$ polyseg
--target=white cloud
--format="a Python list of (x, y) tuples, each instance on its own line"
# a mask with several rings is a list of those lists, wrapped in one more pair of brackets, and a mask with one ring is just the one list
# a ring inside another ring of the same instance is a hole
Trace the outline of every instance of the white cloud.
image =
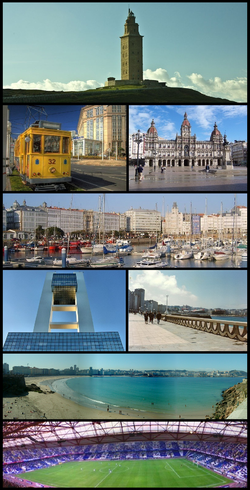
[[(159, 68), (154, 71), (148, 69), (144, 71), (144, 78), (166, 82), (167, 86), (172, 87), (176, 87), (189, 88), (197, 90), (206, 95), (223, 98), (237, 102), (247, 102), (247, 77), (236, 77), (235, 79), (223, 81), (220, 77), (215, 77), (212, 79), (207, 80), (200, 74), (194, 73), (186, 76), (189, 80), (188, 84), (184, 83), (183, 79), (178, 71), (176, 72), (174, 77), (170, 77), (167, 70)], [(189, 84), (191, 80), (192, 85)]]
[(207, 95), (212, 96), (224, 98), (238, 102), (247, 102), (247, 77), (238, 77), (235, 79), (230, 80), (222, 81), (220, 77), (214, 77), (213, 79), (205, 80), (202, 75), (195, 73), (186, 76), (191, 80), (194, 89), (198, 90)]
[(153, 111), (151, 107), (149, 106), (130, 106), (129, 113), (129, 133), (131, 134), (136, 133), (139, 128), (142, 132), (147, 131), (147, 130), (150, 126), (151, 122), (154, 117)]
[(166, 121), (161, 127), (161, 136), (166, 139), (174, 139), (176, 136), (176, 130), (175, 123), (174, 123), (170, 121)]
[(184, 86), (182, 81), (181, 80), (181, 76), (179, 72), (175, 72), (176, 77), (169, 77), (167, 70), (160, 68), (159, 68), (154, 71), (148, 69), (143, 72), (143, 77), (144, 79), (157, 80), (161, 82), (166, 82), (168, 87), (182, 87)]
[(185, 304), (189, 304), (193, 306), (197, 305), (197, 296), (186, 289), (186, 285), (178, 285), (176, 275), (166, 274), (161, 271), (155, 270), (149, 271), (142, 271), (132, 278), (130, 278), (130, 290), (141, 288), (145, 289), (145, 299), (150, 300), (154, 300), (161, 304), (166, 304), (166, 295), (169, 295), (169, 304), (173, 305), (176, 304), (180, 305)]
[(31, 82), (20, 80), (17, 82), (6, 85), (2, 88), (19, 89), (23, 89), (53, 91), (81, 91), (93, 89), (103, 86), (104, 85), (94, 80), (89, 80), (85, 82), (79, 80), (77, 81), (72, 81), (67, 83), (57, 82), (53, 82), (47, 79), (40, 82)]
[(154, 119), (155, 125), (160, 135), (165, 138), (172, 139), (176, 137), (176, 130), (175, 125), (172, 121), (168, 120), (168, 111), (165, 106), (162, 106), (161, 111), (156, 116), (155, 112), (154, 107), (150, 106), (130, 106), (129, 111), (129, 134), (132, 134), (138, 131), (139, 128), (141, 132), (146, 132), (149, 128), (151, 124), (152, 119)]

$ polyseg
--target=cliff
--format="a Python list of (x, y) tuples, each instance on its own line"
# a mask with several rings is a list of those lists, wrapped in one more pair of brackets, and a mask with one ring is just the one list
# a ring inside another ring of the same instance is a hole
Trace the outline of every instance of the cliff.
[(226, 419), (237, 407), (247, 396), (247, 381), (242, 382), (237, 384), (233, 386), (222, 392), (222, 400), (216, 404), (216, 409), (211, 418), (217, 420)]

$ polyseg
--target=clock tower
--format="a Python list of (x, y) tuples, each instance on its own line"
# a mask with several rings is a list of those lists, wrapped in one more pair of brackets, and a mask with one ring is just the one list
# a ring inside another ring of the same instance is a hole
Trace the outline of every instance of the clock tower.
[(184, 119), (181, 126), (181, 136), (184, 137), (191, 137), (191, 127), (190, 123), (187, 118), (187, 114), (185, 111), (184, 118)]
[(139, 34), (139, 25), (135, 21), (135, 16), (133, 12), (129, 8), (128, 16), (125, 23), (124, 28), (125, 28), (123, 37), (121, 36), (121, 80), (142, 81), (143, 79), (143, 72), (142, 49), (142, 38), (144, 37)]

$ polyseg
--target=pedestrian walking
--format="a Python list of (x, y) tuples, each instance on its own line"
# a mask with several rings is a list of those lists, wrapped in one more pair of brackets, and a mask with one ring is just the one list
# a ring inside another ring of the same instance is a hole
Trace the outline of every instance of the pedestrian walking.
[(153, 325), (154, 314), (155, 313), (151, 312), (149, 314), (150, 321)]
[(138, 168), (139, 181), (141, 181), (143, 177), (143, 168), (140, 164)]
[(147, 324), (148, 322), (148, 314), (146, 311), (144, 314), (145, 323)]
[(161, 319), (161, 315), (162, 316), (160, 312), (157, 312), (156, 319), (157, 317), (157, 324), (159, 324)]

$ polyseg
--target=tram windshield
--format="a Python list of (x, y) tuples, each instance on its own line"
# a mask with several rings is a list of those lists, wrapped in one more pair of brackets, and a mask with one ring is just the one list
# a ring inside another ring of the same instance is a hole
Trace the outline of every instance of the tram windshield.
[(44, 153), (59, 153), (60, 151), (60, 136), (46, 135), (45, 134), (44, 141)]

